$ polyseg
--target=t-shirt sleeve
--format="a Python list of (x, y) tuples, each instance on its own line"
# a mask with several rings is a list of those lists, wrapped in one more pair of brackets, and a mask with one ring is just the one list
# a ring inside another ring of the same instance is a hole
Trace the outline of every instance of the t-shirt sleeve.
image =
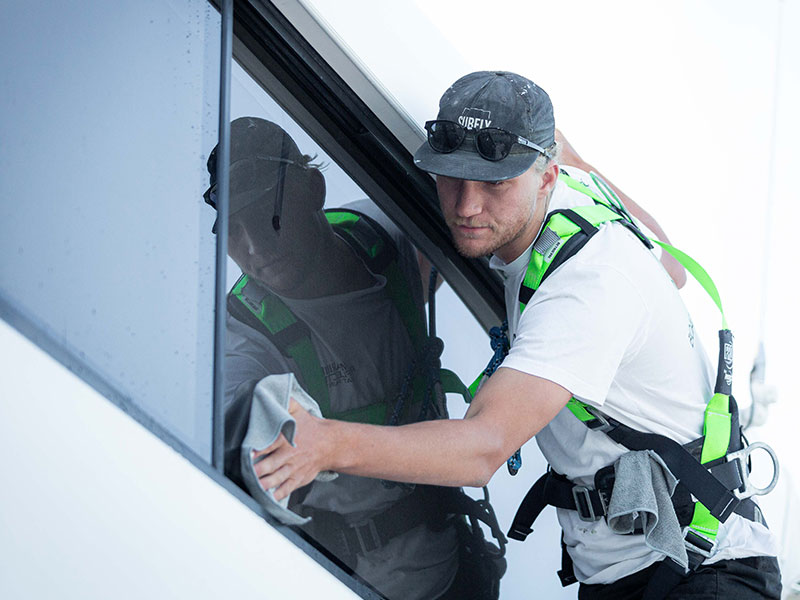
[(647, 312), (644, 301), (631, 281), (611, 264), (588, 264), (576, 256), (551, 274), (537, 291), (523, 312), (509, 353), (502, 365), (555, 382), (568, 390), (577, 398), (598, 407), (603, 404), (615, 375), (628, 356), (635, 352), (647, 326)]

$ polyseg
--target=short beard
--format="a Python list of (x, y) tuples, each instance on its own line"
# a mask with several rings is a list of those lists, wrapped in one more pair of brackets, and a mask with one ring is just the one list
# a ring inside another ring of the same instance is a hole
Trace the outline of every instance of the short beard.
[(476, 251), (469, 248), (462, 247), (460, 243), (454, 239), (453, 242), (458, 254), (466, 258), (472, 258), (470, 259), (479, 258), (485, 256), (490, 256), (497, 249), (495, 248), (485, 252), (483, 251)]
[[(479, 258), (485, 256), (491, 256), (499, 249), (505, 246), (518, 238), (526, 228), (531, 219), (535, 218), (539, 202), (534, 201), (532, 208), (528, 216), (528, 220), (520, 223), (517, 229), (507, 233), (500, 239), (495, 241), (492, 245), (485, 249), (478, 250), (468, 247), (464, 247), (456, 236), (450, 235), (455, 247), (459, 254), (467, 258)], [(549, 205), (549, 195), (545, 205)]]

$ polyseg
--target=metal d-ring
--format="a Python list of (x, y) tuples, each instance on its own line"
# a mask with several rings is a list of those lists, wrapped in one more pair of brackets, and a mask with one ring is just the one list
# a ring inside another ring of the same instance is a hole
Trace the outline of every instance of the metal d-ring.
[[(733, 494), (739, 499), (745, 499), (755, 495), (764, 495), (772, 491), (776, 485), (779, 477), (779, 463), (776, 455), (773, 449), (765, 443), (761, 442), (753, 442), (739, 451), (733, 452), (725, 456), (728, 462), (738, 460), (738, 465), (743, 483), (742, 487), (733, 491)], [(773, 465), (773, 476), (771, 481), (765, 488), (759, 488), (751, 484), (747, 467), (747, 462), (752, 452), (758, 449), (762, 449), (769, 455)]]

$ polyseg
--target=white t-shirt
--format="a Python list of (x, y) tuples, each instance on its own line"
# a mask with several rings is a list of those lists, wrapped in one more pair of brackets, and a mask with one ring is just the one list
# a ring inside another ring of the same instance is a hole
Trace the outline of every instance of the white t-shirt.
[[(509, 265), (494, 256), (489, 264), (504, 277), (511, 349), (502, 366), (551, 380), (570, 391), (575, 397), (635, 429), (665, 435), (683, 444), (701, 436), (705, 407), (712, 394), (714, 372), (695, 332), (692, 320), (673, 283), (655, 255), (635, 235), (619, 224), (606, 223), (574, 257), (548, 275), (520, 316), (518, 295), (531, 255), (531, 247)], [(613, 535), (603, 519), (590, 524), (579, 519), (577, 512), (558, 508), (558, 516), (579, 582), (606, 584), (644, 568), (663, 557), (646, 546), (641, 535)], [(606, 434), (590, 430), (565, 407), (535, 438), (551, 468), (578, 483), (592, 488), (595, 471), (616, 461), (627, 449), (611, 440)], [(708, 562), (757, 555), (776, 555), (774, 543), (768, 529), (734, 514), (720, 527), (717, 552)], [(558, 181), (548, 210), (591, 204), (592, 199)], [(593, 186), (584, 172), (566, 167), (570, 175)]]

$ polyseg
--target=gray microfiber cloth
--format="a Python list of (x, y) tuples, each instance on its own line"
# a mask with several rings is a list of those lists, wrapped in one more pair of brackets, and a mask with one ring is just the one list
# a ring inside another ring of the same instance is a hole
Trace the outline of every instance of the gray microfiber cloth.
[(646, 543), (648, 547), (673, 559), (685, 569), (688, 567), (688, 558), (681, 530), (671, 499), (678, 481), (657, 453), (650, 450), (628, 452), (621, 456), (615, 464), (615, 481), (607, 512), (608, 525), (613, 532), (620, 534), (626, 534), (634, 532), (634, 521), (640, 517)]
[[(248, 429), (241, 446), (241, 471), (248, 490), (251, 494), (267, 512), (282, 522), (289, 525), (301, 525), (309, 521), (309, 518), (300, 516), (288, 509), (289, 496), (278, 502), (274, 497), (273, 490), (264, 491), (259, 483), (251, 456), (253, 451), (260, 451), (274, 443), (282, 433), (293, 446), (296, 424), (288, 409), (290, 399), (294, 399), (311, 414), (317, 417), (322, 417), (318, 404), (301, 387), (292, 373), (269, 375), (258, 382), (253, 391)], [(317, 474), (316, 481), (329, 481), (337, 477), (336, 473), (327, 471)]]

